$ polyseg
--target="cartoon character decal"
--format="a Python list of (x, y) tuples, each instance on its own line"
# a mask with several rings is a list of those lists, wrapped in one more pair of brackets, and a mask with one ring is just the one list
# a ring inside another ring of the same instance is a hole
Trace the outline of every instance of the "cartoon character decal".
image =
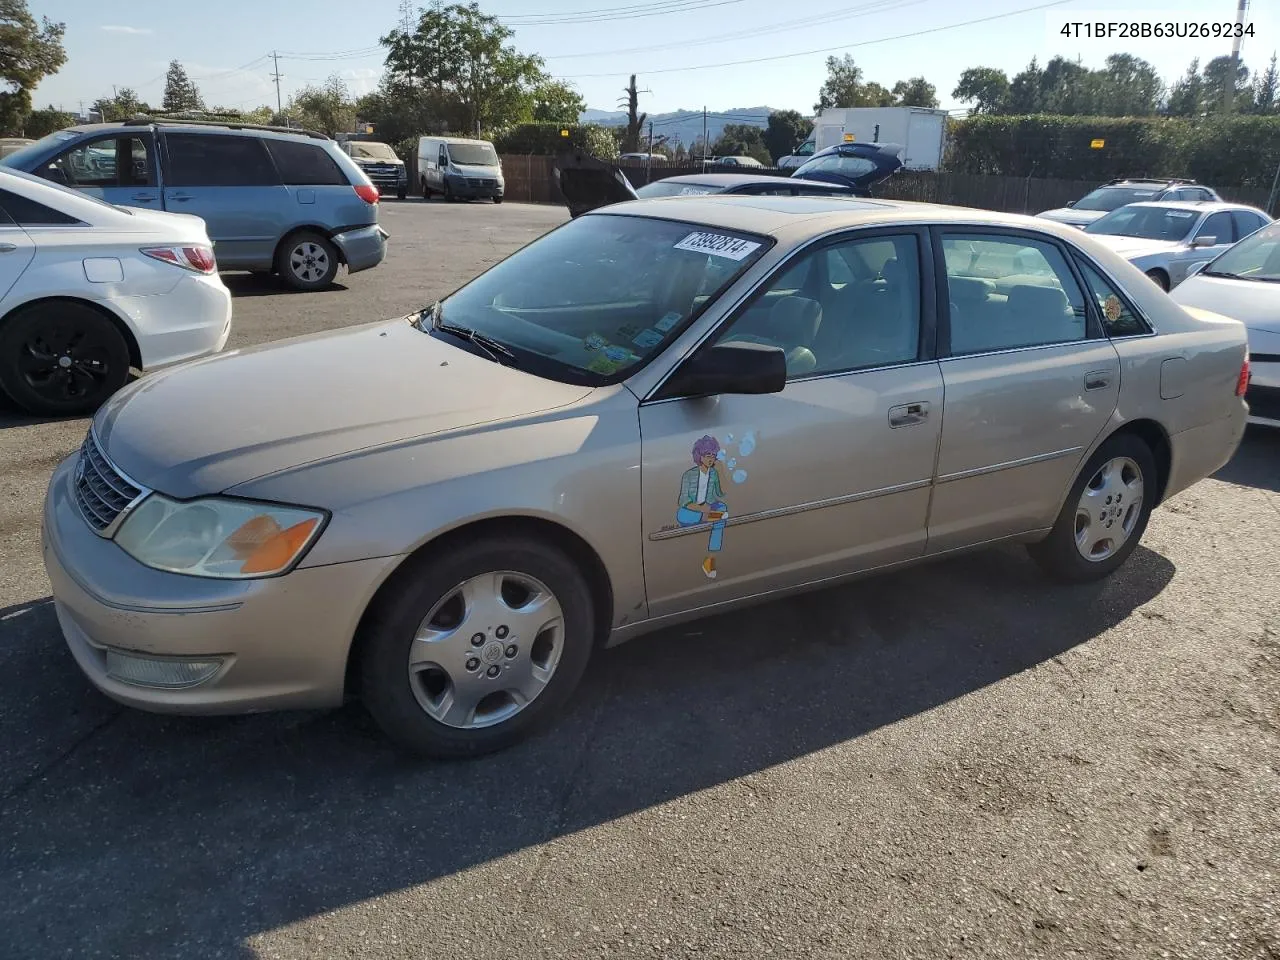
[(728, 508), (724, 500), (719, 459), (722, 453), (719, 441), (710, 435), (705, 435), (694, 443), (692, 453), (694, 466), (685, 471), (681, 478), (680, 494), (676, 518), (681, 527), (712, 522), (706, 554), (702, 566), (706, 578), (713, 579), (717, 576), (714, 554), (721, 551)]

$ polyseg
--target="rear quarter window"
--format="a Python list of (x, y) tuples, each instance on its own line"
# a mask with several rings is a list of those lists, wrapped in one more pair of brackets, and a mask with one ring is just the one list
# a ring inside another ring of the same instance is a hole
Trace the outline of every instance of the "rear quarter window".
[(336, 162), (323, 147), (317, 144), (269, 139), (265, 142), (279, 172), (282, 182), (288, 185), (308, 186), (331, 185), (349, 185), (348, 179)]
[(23, 226), (64, 225), (74, 225), (82, 223), (77, 218), (6, 190), (0, 190), (0, 224), (6, 219)]

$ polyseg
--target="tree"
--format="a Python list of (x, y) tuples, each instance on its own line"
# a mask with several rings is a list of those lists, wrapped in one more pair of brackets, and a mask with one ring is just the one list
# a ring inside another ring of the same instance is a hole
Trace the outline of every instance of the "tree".
[(115, 96), (99, 98), (93, 102), (92, 109), (100, 113), (104, 121), (117, 121), (124, 120), (139, 114), (146, 114), (151, 112), (151, 107), (139, 99), (136, 93), (133, 89), (126, 87), (120, 89)]
[(291, 119), (309, 129), (314, 129), (332, 136), (341, 133), (353, 131), (356, 119), (356, 105), (350, 97), (347, 86), (340, 76), (332, 75), (320, 86), (308, 85), (300, 90), (290, 99), (286, 112)]
[(358, 119), (373, 123), (378, 137), (388, 143), (397, 143), (408, 138), (427, 133), (438, 133), (444, 130), (448, 112), (444, 107), (441, 96), (435, 89), (415, 84), (407, 79), (386, 75), (376, 90), (360, 98), (355, 104)]
[(22, 136), (33, 139), (38, 139), (57, 131), (72, 126), (75, 122), (75, 117), (71, 114), (61, 111), (51, 105), (41, 110), (34, 110), (26, 117), (22, 131)]
[(764, 133), (760, 127), (746, 124), (726, 124), (719, 137), (712, 146), (712, 154), (718, 156), (751, 156), (763, 163), (772, 162), (765, 144)]
[(857, 66), (851, 55), (846, 54), (841, 58), (830, 56), (826, 59), (827, 78), (820, 90), (818, 101), (814, 107), (815, 112), (835, 107), (850, 107), (860, 105), (863, 83), (863, 70)]
[(763, 134), (763, 141), (772, 161), (775, 161), (782, 156), (790, 154), (797, 145), (804, 141), (812, 130), (812, 123), (795, 110), (773, 111), (769, 116), (767, 126)]
[(891, 90), (896, 105), (936, 108), (940, 105), (936, 93), (936, 87), (922, 76), (917, 76), (904, 81), (898, 81)]
[(1106, 59), (1104, 69), (1098, 72), (1099, 86), (1099, 114), (1111, 116), (1148, 116), (1157, 112), (1164, 93), (1164, 85), (1154, 66), (1144, 59), (1128, 54), (1111, 54)]
[(1010, 90), (1009, 80), (1004, 71), (997, 68), (985, 67), (976, 67), (964, 70), (952, 94), (957, 100), (973, 104), (972, 112), (976, 114), (997, 114), (1005, 112)]
[(624, 90), (625, 96), (619, 105), (625, 105), (628, 117), (621, 145), (622, 153), (638, 152), (641, 132), (647, 118), (647, 113), (638, 112), (638, 92), (636, 82), (636, 75), (631, 74), (628, 85)]
[(532, 94), (533, 103), (532, 118), (535, 122), (546, 122), (568, 124), (577, 124), (586, 106), (580, 94), (567, 82), (555, 80), (545, 80), (534, 87)]
[(1034, 56), (1029, 65), (1011, 80), (1006, 112), (1017, 115), (1041, 113), (1044, 109), (1043, 96), (1043, 71), (1038, 65)]
[(514, 34), (496, 17), (482, 13), (477, 3), (434, 6), (422, 10), (415, 31), (408, 33), (396, 29), (379, 41), (389, 49), (385, 63), (392, 81), (433, 93), (430, 104), (442, 123), (468, 130), (502, 127), (532, 117), (534, 88), (549, 81), (540, 57), (522, 54), (507, 42)]
[(1192, 60), (1185, 74), (1172, 87), (1166, 105), (1167, 113), (1176, 116), (1197, 116), (1201, 113), (1204, 95), (1204, 82), (1199, 69), (1199, 58)]
[(1229, 55), (1212, 58), (1203, 68), (1203, 92), (1202, 111), (1206, 113), (1216, 112), (1223, 109), (1231, 109), (1242, 100), (1242, 95), (1248, 88), (1247, 84), (1249, 73), (1248, 68), (1241, 64), (1236, 64), (1233, 77), (1233, 61)]
[(1277, 99), (1278, 93), (1277, 56), (1273, 53), (1266, 71), (1256, 76), (1254, 81), (1252, 95), (1252, 112), (1262, 115), (1276, 112), (1280, 105)]
[(168, 68), (162, 103), (163, 110), (167, 112), (191, 112), (204, 110), (204, 104), (197, 87), (187, 74), (181, 63), (172, 59)]
[(31, 93), (44, 77), (56, 73), (67, 59), (62, 43), (66, 24), (50, 22), (45, 16), (38, 25), (27, 8), (26, 0), (0, 0), (0, 131), (7, 135), (19, 133), (32, 106)]

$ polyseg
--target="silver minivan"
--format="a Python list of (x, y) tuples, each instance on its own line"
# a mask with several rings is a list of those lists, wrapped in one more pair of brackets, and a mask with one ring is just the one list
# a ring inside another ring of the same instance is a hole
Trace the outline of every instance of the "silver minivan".
[(505, 187), (500, 160), (492, 143), (484, 140), (425, 136), (419, 139), (418, 152), (418, 177), (422, 197), (427, 200), (435, 193), (450, 201), (469, 199), (492, 199), (494, 203), (502, 203)]

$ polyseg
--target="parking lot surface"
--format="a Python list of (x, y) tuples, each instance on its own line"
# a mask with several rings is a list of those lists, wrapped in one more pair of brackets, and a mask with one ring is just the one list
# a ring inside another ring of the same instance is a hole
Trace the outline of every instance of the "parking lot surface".
[[(52, 467), (82, 441), (87, 421), (35, 422), (1, 409), (0, 423), (0, 958), (23, 958), (795, 957), (1228, 958), (1276, 960), (1280, 939), (1280, 433), (1251, 429), (1233, 463), (1155, 512), (1143, 545), (1109, 582), (1066, 588), (1046, 582), (1018, 548), (985, 552), (663, 632), (597, 656), (566, 716), (532, 741), (500, 755), (455, 765), (410, 761), (386, 745), (360, 710), (216, 719), (163, 718), (117, 707), (90, 689), (78, 672), (57, 630), (39, 554), (39, 505)], [(228, 276), (236, 298), (232, 348), (410, 312), (566, 218), (556, 207), (386, 203), (381, 218), (392, 235), (390, 260), (321, 294), (288, 294), (266, 280)]]

